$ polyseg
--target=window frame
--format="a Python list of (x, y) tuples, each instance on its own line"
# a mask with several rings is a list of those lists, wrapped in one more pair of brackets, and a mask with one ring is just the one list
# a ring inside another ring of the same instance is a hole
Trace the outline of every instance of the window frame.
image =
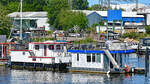
[(40, 46), (39, 45), (35, 45), (35, 50), (39, 50)]
[(96, 62), (96, 56), (94, 52), (92, 55), (92, 62)]
[[(56, 45), (56, 50), (61, 50), (61, 45)], [(58, 46), (59, 46), (59, 47), (58, 48)]]
[(79, 53), (77, 53), (77, 61), (79, 61)]
[(87, 56), (87, 62), (91, 62), (92, 61), (91, 58), (91, 54), (87, 54), (86, 58)]
[(54, 45), (48, 45), (48, 49), (50, 50), (54, 50)]

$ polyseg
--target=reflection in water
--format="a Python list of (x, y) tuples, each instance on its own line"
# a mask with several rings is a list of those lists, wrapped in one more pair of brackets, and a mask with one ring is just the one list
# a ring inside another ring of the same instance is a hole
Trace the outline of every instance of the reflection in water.
[(0, 68), (0, 84), (141, 84), (145, 83), (149, 84), (149, 76), (145, 78), (145, 75), (141, 75), (127, 74), (128, 75), (122, 74), (115, 74), (111, 75), (107, 74), (96, 74), (78, 73), (63, 73), (47, 71), (36, 71), (18, 70), (11, 70), (3, 68)]
[[(148, 73), (147, 75), (141, 74), (115, 74), (111, 75), (107, 74), (97, 74), (79, 73), (64, 73), (48, 71), (36, 71), (18, 70), (11, 70), (7, 68), (1, 67), (0, 68), (0, 84), (150, 84), (150, 74)], [(130, 56), (125, 58), (130, 59), (125, 63), (128, 63), (133, 66), (137, 66), (144, 67), (144, 57), (141, 57), (141, 55), (138, 59), (137, 56), (133, 55)], [(138, 63), (139, 62), (141, 63)]]

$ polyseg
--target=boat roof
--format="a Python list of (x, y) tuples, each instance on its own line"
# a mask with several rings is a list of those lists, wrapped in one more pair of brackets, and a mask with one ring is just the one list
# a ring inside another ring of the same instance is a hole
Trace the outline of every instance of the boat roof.
[[(66, 52), (77, 53), (104, 53), (104, 50), (69, 50)], [(129, 50), (112, 50), (109, 52), (113, 54), (120, 53), (134, 53), (136, 51), (131, 49)]]
[(68, 42), (63, 40), (59, 40), (57, 41), (51, 41), (39, 42), (32, 42), (29, 44), (67, 44), (72, 42)]

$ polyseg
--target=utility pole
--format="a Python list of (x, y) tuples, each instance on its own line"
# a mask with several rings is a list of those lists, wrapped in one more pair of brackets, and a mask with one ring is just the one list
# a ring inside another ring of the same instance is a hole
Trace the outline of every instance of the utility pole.
[(136, 0), (136, 9), (138, 9), (138, 0)]
[(108, 0), (108, 10), (110, 7), (110, 0)]
[(101, 0), (101, 5), (103, 8), (103, 0)]
[(101, 7), (101, 0), (99, 0), (99, 10)]
[(24, 0), (21, 0), (20, 3), (20, 40), (22, 40), (22, 16), (23, 18), (22, 9), (22, 1)]

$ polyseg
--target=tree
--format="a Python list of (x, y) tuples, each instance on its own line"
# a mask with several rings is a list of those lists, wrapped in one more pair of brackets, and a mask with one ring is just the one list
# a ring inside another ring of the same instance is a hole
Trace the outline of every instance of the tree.
[(150, 26), (145, 26), (146, 32), (148, 34), (150, 34)]
[(46, 6), (47, 6), (48, 0), (23, 0), (23, 11), (43, 11), (43, 7)]
[[(23, 0), (23, 11), (43, 11), (43, 9), (46, 5), (47, 7), (48, 0)], [(19, 11), (20, 4), (20, 0), (1, 0), (0, 3), (4, 6), (8, 8), (9, 11), (10, 9), (10, 12), (8, 13), (13, 12)]]
[(88, 9), (88, 4), (89, 4), (87, 0), (73, 0), (72, 5), (73, 9), (76, 10), (84, 10)]
[(68, 3), (67, 0), (50, 0), (48, 5), (47, 8), (45, 8), (48, 12), (48, 16), (50, 25), (58, 29), (57, 24), (58, 26), (58, 19), (57, 21), (58, 14), (59, 14), (61, 10), (69, 10), (70, 8)]
[(79, 31), (78, 31), (79, 33), (81, 29), (85, 29), (87, 27), (88, 19), (87, 19), (85, 14), (80, 12), (76, 12), (68, 11), (69, 10), (66, 11), (62, 10), (60, 14), (59, 14), (57, 19), (58, 23), (58, 27), (61, 29), (65, 30), (65, 31), (70, 29), (71, 28), (75, 27), (73, 26), (78, 26), (79, 27)]
[(7, 10), (9, 10), (9, 13), (16, 12), (18, 12), (20, 10), (19, 7), (20, 3), (18, 2), (10, 2), (7, 6)]
[(109, 7), (98, 5), (100, 4), (94, 4), (96, 5), (91, 5), (93, 6), (89, 7), (89, 10), (94, 10), (101, 11), (105, 11), (109, 9), (113, 9), (111, 8), (107, 8)]
[(1, 15), (0, 20), (0, 35), (7, 35), (8, 36), (10, 31), (11, 25), (10, 21), (11, 23), (11, 21), (9, 17), (7, 16), (8, 10), (7, 12), (6, 8), (1, 5), (0, 6), (0, 12), (1, 10), (0, 17)]

